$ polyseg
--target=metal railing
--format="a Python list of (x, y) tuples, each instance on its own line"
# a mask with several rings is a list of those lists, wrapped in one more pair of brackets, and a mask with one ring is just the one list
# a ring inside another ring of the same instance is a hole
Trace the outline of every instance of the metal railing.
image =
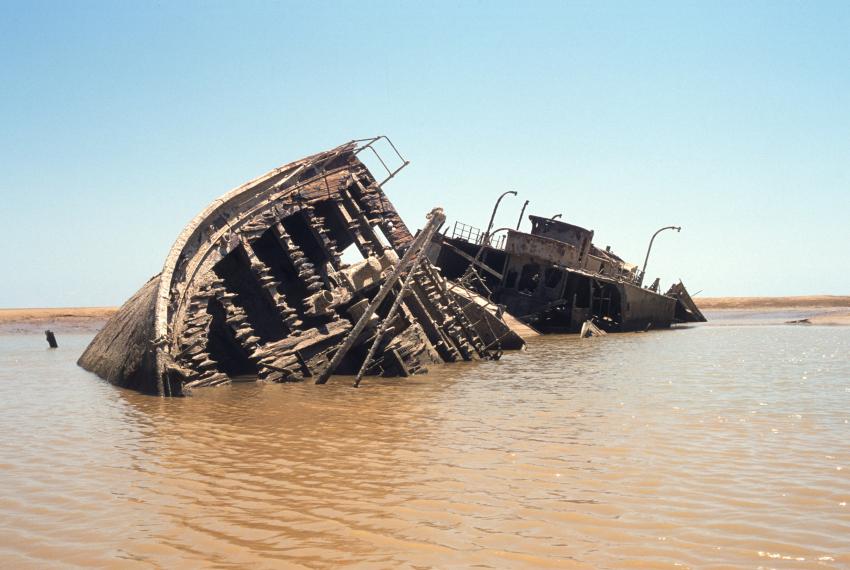
[(480, 229), (463, 223), (457, 220), (454, 224), (451, 237), (454, 239), (460, 239), (467, 242), (475, 244), (480, 244), (482, 233)]
[[(482, 245), (486, 235), (478, 228), (477, 228), (456, 220), (452, 229), (451, 236), (452, 239), (460, 239), (469, 243), (477, 245)], [(488, 246), (495, 249), (503, 249), (507, 236), (505, 233), (495, 238), (493, 236), (494, 232), (490, 236)]]
[[(396, 147), (388, 137), (384, 135), (374, 137), (365, 139), (359, 139), (352, 141), (359, 146), (354, 153), (355, 157), (361, 152), (368, 149), (372, 152), (387, 173), (386, 178), (376, 185), (380, 188), (388, 181), (398, 174), (404, 168), (411, 163), (407, 160), (401, 154)], [(397, 157), (401, 164), (395, 168), (391, 168), (378, 152), (374, 146), (381, 140), (385, 141), (388, 146)]]

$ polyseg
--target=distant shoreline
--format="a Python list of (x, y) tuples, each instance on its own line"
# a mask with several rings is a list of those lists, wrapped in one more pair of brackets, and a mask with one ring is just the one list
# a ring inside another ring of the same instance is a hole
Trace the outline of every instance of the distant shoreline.
[(724, 313), (740, 312), (761, 313), (766, 313), (778, 311), (798, 311), (802, 314), (790, 320), (802, 324), (841, 326), (850, 326), (850, 296), (835, 296), (819, 295), (817, 296), (757, 297), (710, 297), (704, 298), (698, 297), (694, 299), (700, 309), (704, 311)]
[[(763, 312), (788, 309), (811, 311), (811, 315), (803, 317), (813, 324), (850, 325), (850, 296), (837, 296), (820, 295), (814, 296), (758, 297), (698, 297), (694, 299), (700, 309), (711, 311), (752, 311)], [(65, 308), (0, 308), (0, 330), (38, 330), (52, 326), (67, 330), (96, 330), (117, 311), (118, 307), (69, 307)]]
[(79, 320), (106, 320), (117, 311), (117, 307), (71, 307), (69, 308), (20, 308), (0, 309), (0, 323), (16, 323)]
[(108, 319), (117, 311), (117, 307), (74, 307), (70, 308), (26, 308), (0, 309), (0, 333), (40, 333), (47, 329), (51, 329), (58, 333), (73, 332), (88, 333), (98, 331)]
[(694, 300), (701, 309), (744, 309), (748, 310), (763, 309), (821, 308), (845, 308), (850, 309), (850, 296), (837, 296), (819, 295), (817, 296), (755, 297), (695, 297)]

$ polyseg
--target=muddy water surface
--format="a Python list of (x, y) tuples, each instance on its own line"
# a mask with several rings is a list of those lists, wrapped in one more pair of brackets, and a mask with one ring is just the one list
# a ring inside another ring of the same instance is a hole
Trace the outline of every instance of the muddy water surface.
[(0, 568), (109, 567), (415, 568), (848, 568), (850, 558), (850, 328), (788, 326), (721, 319), (710, 326), (580, 341), (572, 337), (548, 337), (534, 343), (526, 354), (508, 354), (502, 361), (444, 367), (429, 375), (404, 381), (366, 379), (358, 391), (337, 377), (328, 386), (243, 384), (199, 391), (189, 399), (163, 400), (116, 389), (73, 365), (92, 334), (60, 335), (60, 350), (48, 351), (42, 335), (0, 334)]

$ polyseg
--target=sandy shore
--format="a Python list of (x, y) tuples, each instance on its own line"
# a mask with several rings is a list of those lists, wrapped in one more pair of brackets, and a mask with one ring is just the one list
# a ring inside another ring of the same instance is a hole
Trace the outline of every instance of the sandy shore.
[(830, 325), (850, 325), (850, 296), (825, 296), (758, 297), (732, 297), (696, 298), (695, 301), (701, 310), (714, 311), (739, 311), (766, 312), (788, 310), (798, 310), (805, 314), (793, 320), (798, 320), (805, 324)]
[(0, 323), (17, 322), (46, 321), (52, 321), (66, 319), (98, 319), (103, 320), (108, 319), (118, 309), (114, 307), (74, 307), (72, 308), (22, 308), (0, 309)]
[(92, 331), (100, 329), (107, 319), (114, 314), (117, 308), (113, 307), (74, 307), (72, 308), (24, 308), (0, 309), (0, 332), (41, 332), (46, 329), (50, 329), (57, 333), (69, 331)]
[(805, 320), (812, 324), (823, 325), (837, 325), (850, 326), (850, 310), (844, 310), (846, 311), (816, 315), (809, 317)]
[(702, 309), (745, 309), (749, 310), (764, 309), (820, 308), (830, 308), (837, 307), (850, 309), (850, 296), (830, 296), (822, 295), (816, 296), (763, 297), (698, 297), (694, 299), (698, 306)]

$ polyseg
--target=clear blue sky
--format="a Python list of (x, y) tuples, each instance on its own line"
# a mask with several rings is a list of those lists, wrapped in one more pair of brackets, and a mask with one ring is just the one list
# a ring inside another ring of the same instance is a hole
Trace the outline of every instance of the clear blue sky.
[(635, 262), (642, 261), (649, 235), (660, 226), (679, 223), (685, 229), (658, 238), (648, 272), (666, 284), (681, 277), (692, 291), (708, 295), (850, 294), (850, 3), (714, 2), (695, 3), (295, 2), (290, 3), (212, 2), (0, 2), (0, 188), (5, 226), (0, 307), (118, 305), (161, 268), (167, 251), (182, 227), (213, 198), (271, 168), (355, 138), (387, 133), (413, 163), (386, 190), (410, 225), (417, 228), (431, 206), (445, 206), (448, 216), (484, 227), (497, 194), (515, 188), (521, 196), (504, 200), (498, 225), (514, 225), (524, 198), (531, 200), (528, 212), (553, 216), (596, 230), (597, 241)]

